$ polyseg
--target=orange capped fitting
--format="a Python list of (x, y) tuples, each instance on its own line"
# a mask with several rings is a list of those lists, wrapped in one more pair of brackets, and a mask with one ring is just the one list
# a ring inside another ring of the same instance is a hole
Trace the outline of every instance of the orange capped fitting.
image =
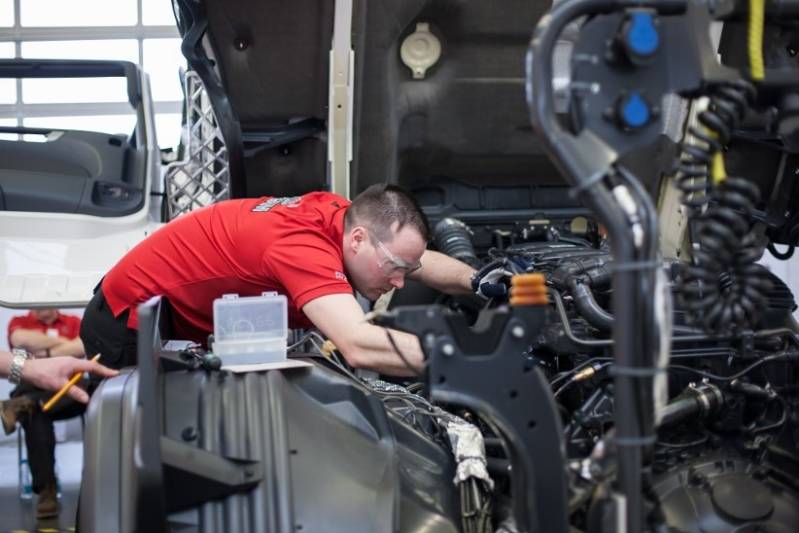
[(548, 305), (548, 295), (545, 276), (541, 273), (518, 274), (511, 278), (510, 305), (515, 306)]
[(546, 282), (544, 274), (540, 273), (527, 273), (523, 274), (518, 274), (511, 277), (511, 287), (532, 286), (545, 286)]

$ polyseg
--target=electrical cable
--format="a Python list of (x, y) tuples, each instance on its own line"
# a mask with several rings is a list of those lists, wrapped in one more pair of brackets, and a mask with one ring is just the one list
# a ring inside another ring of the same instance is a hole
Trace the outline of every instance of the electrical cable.
[[(742, 120), (750, 101), (754, 100), (755, 88), (744, 79), (719, 85), (714, 88), (707, 108), (699, 113), (697, 117), (700, 126), (691, 126), (688, 131), (689, 136), (680, 146), (680, 152), (676, 159), (676, 186), (682, 193), (682, 203), (688, 207), (690, 214), (699, 213), (708, 202), (712, 183), (726, 181), (726, 172), (723, 168), (723, 159), (714, 161), (715, 154), (721, 154), (725, 145), (729, 143), (732, 133), (738, 126)], [(689, 142), (691, 138), (700, 142)]]
[[(286, 348), (287, 352), (292, 350), (296, 348), (309, 340), (310, 338), (315, 336), (321, 338), (321, 335), (314, 331), (309, 331), (300, 338), (300, 339)], [(323, 341), (325, 339), (320, 339)]]
[[(692, 264), (686, 266), (680, 292), (689, 319), (709, 333), (737, 333), (744, 329), (752, 329), (762, 317), (761, 309), (770, 285), (755, 264), (764, 252), (756, 234), (752, 229), (752, 215), (760, 198), (759, 188), (755, 184), (741, 178), (714, 176), (712, 188), (708, 180), (708, 166), (730, 141), (733, 131), (738, 128), (749, 106), (756, 94), (754, 86), (743, 80), (718, 86), (713, 91), (708, 108), (700, 113), (698, 119), (706, 131), (693, 127), (688, 132), (705, 143), (701, 145), (682, 144), (678, 167), (679, 174), (677, 185), (683, 192), (683, 201), (691, 211), (691, 216), (697, 227), (696, 241), (699, 247), (694, 253)], [(700, 217), (696, 215), (709, 201), (710, 205)], [(695, 194), (701, 189), (701, 197)]]
[[(576, 379), (577, 374), (575, 373), (571, 378), (553, 393), (553, 397), (556, 398), (565, 391), (568, 387), (577, 382), (582, 381), (581, 379)], [(595, 367), (589, 377), (593, 376), (605, 368), (613, 365), (613, 362), (605, 362)]]
[(769, 242), (767, 246), (768, 251), (772, 254), (772, 256), (780, 260), (786, 260), (791, 258), (795, 252), (795, 248), (799, 243), (799, 226), (795, 226), (790, 231), (786, 243), (788, 246), (785, 252), (779, 252), (776, 248), (776, 243), (772, 241)]
[(553, 378), (550, 382), (550, 387), (554, 387), (556, 385), (561, 381), (570, 377), (578, 372), (584, 368), (596, 362), (600, 361), (604, 362), (608, 361), (612, 361), (615, 359), (611, 357), (593, 357), (579, 364), (572, 369), (561, 373), (553, 377)]
[(406, 387), (409, 392), (413, 394), (417, 394), (421, 393), (424, 389), (426, 385), (422, 382), (416, 382), (418, 383), (414, 383), (410, 384)]
[[(661, 362), (654, 360), (646, 360), (647, 354), (659, 353), (663, 350), (660, 327), (657, 319), (658, 313), (654, 306), (657, 299), (652, 297), (657, 289), (657, 269), (660, 265), (660, 261), (655, 261), (657, 257), (657, 230), (658, 226), (655, 207), (649, 195), (635, 176), (620, 165), (616, 177), (626, 183), (635, 201), (644, 239), (636, 251), (638, 260), (644, 264), (655, 263), (648, 268), (641, 268), (634, 271), (641, 290), (637, 291), (638, 305), (643, 317), (641, 335), (639, 339), (638, 366), (643, 369), (651, 368), (656, 369)], [(646, 406), (638, 411), (641, 418), (639, 422), (644, 434), (649, 434), (654, 430), (655, 390), (654, 381), (638, 379), (637, 384), (638, 403)]]
[(779, 252), (776, 248), (774, 242), (769, 242), (767, 248), (771, 255), (777, 259), (781, 260), (785, 260), (789, 259), (793, 256), (795, 249), (795, 244), (789, 244), (785, 252)]
[(748, 57), (750, 65), (750, 75), (753, 80), (760, 81), (765, 78), (765, 71), (763, 51), (764, 17), (765, 19), (765, 0), (749, 0), (748, 28), (747, 39)]
[(697, 439), (688, 442), (682, 443), (670, 443), (663, 441), (659, 441), (655, 444), (658, 446), (671, 449), (683, 449), (698, 446), (706, 443), (710, 438), (706, 435), (702, 435)]
[(778, 396), (777, 399), (781, 407), (781, 415), (778, 420), (764, 426), (755, 426), (756, 422), (753, 422), (746, 430), (751, 434), (758, 434), (774, 430), (784, 425), (787, 420), (788, 414), (788, 407), (786, 401)]
[(705, 371), (681, 365), (669, 365), (669, 369), (679, 370), (693, 373), (706, 378), (722, 381), (731, 381), (745, 375), (762, 364), (776, 360), (788, 359), (799, 355), (799, 352), (791, 352), (787, 353), (775, 354), (764, 357), (740, 371), (734, 374), (727, 376), (722, 376)]
[[(383, 328), (385, 331), (390, 344), (395, 352), (400, 358), (404, 364), (412, 373), (414, 375), (418, 377), (423, 375), (423, 372), (418, 370), (411, 364), (409, 360), (405, 355), (400, 349), (389, 329), (390, 328)], [(427, 365), (424, 363), (423, 367)]]

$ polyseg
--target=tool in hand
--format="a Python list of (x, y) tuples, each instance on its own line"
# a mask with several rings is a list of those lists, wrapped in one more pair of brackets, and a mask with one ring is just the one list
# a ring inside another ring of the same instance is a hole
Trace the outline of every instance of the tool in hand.
[[(76, 372), (67, 383), (44, 404), (42, 408), (43, 413), (49, 410), (67, 393), (70, 388), (78, 383), (83, 376), (83, 372)], [(98, 353), (90, 360), (93, 362), (97, 362), (101, 355)]]

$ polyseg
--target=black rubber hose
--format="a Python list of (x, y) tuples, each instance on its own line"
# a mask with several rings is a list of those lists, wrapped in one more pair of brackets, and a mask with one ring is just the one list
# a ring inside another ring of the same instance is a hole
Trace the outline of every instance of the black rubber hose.
[(660, 427), (673, 425), (690, 418), (695, 418), (698, 416), (704, 418), (716, 412), (723, 404), (724, 400), (722, 392), (716, 386), (704, 384), (697, 387), (690, 387), (664, 407), (661, 413)]
[(795, 249), (795, 245), (789, 245), (785, 252), (779, 252), (773, 242), (770, 242), (767, 246), (768, 251), (770, 252), (772, 256), (779, 260), (785, 260), (789, 259), (793, 256)]
[(440, 252), (466, 263), (475, 268), (480, 267), (480, 262), (476, 256), (469, 229), (462, 221), (452, 218), (444, 218), (436, 224), (433, 233), (433, 237), (435, 245)]
[(569, 289), (578, 312), (590, 325), (601, 331), (611, 331), (613, 326), (614, 320), (613, 316), (602, 308), (596, 301), (590, 287), (577, 277), (572, 277), (568, 282)]
[(661, 427), (670, 426), (676, 424), (685, 419), (692, 417), (700, 411), (700, 405), (698, 399), (694, 397), (683, 397), (674, 400), (664, 407), (661, 413)]

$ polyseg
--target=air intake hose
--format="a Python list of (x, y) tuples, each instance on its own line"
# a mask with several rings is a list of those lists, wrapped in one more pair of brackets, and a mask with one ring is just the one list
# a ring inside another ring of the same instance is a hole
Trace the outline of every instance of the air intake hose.
[(568, 285), (576, 307), (580, 315), (591, 325), (601, 331), (611, 331), (613, 326), (613, 316), (602, 308), (596, 301), (590, 286), (577, 277), (570, 277), (568, 283)]
[(436, 224), (433, 233), (434, 242), (438, 250), (442, 253), (466, 263), (475, 268), (479, 267), (480, 263), (475, 253), (469, 228), (462, 221), (452, 218), (444, 218)]

